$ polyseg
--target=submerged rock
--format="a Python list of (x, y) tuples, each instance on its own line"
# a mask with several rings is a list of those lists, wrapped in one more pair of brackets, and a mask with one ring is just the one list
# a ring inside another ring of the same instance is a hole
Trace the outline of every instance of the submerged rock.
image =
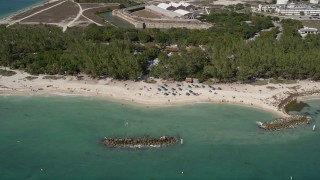
[(287, 104), (284, 108), (285, 112), (288, 113), (292, 111), (296, 111), (300, 112), (303, 108), (307, 107), (311, 107), (306, 103), (301, 101), (297, 101), (297, 99), (294, 99), (294, 100)]

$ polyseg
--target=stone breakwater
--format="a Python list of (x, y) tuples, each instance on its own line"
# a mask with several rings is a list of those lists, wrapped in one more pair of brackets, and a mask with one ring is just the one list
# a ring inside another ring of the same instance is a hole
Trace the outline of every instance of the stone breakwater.
[(288, 113), (286, 112), (285, 111), (286, 104), (287, 106), (291, 101), (295, 100), (299, 97), (309, 96), (314, 95), (318, 95), (320, 94), (320, 90), (311, 90), (309, 91), (300, 92), (294, 93), (290, 93), (285, 99), (281, 100), (279, 104), (278, 105), (278, 109), (284, 112), (284, 113)]
[(293, 128), (297, 126), (309, 123), (309, 118), (305, 115), (293, 115), (293, 116), (285, 118), (279, 118), (275, 120), (267, 122), (263, 122), (263, 123), (260, 122), (258, 123), (260, 128), (271, 131), (274, 131), (287, 128)]
[(105, 137), (102, 141), (105, 146), (113, 148), (155, 148), (167, 146), (172, 145), (177, 143), (177, 138), (170, 136), (163, 136), (158, 138), (152, 137), (148, 137), (128, 138), (107, 138)]
[[(293, 128), (300, 125), (308, 124), (310, 119), (308, 116), (304, 115), (292, 115), (289, 117), (283, 118), (279, 118), (272, 121), (266, 122), (257, 122), (260, 128), (267, 130), (273, 131), (288, 128)], [(299, 97), (315, 95), (319, 95), (320, 94), (320, 90), (311, 90), (309, 91), (300, 92), (294, 93), (290, 93), (285, 99), (281, 100), (279, 104), (278, 105), (278, 109), (286, 114), (285, 107), (291, 102)]]

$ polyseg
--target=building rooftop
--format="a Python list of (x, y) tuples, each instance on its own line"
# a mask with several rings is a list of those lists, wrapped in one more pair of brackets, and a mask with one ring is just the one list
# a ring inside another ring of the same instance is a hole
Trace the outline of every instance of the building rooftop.
[(171, 5), (164, 3), (159, 3), (161, 4), (156, 5), (161, 8), (166, 9), (170, 7), (171, 7)]
[(182, 6), (180, 3), (176, 3), (172, 2), (168, 4), (170, 5), (177, 8), (177, 7)]
[(177, 8), (181, 6), (186, 7), (190, 6), (192, 5), (186, 2), (180, 2), (178, 3), (172, 2), (168, 4), (166, 3), (161, 3), (157, 5), (159, 7), (164, 9), (168, 9), (169, 7), (173, 7)]
[(182, 2), (178, 3), (185, 7), (187, 7), (191, 5), (191, 4), (184, 2)]
[(170, 11), (159, 7), (158, 6), (150, 5), (151, 6), (147, 6), (144, 8), (149, 9), (156, 12), (172, 18), (178, 17), (182, 17), (180, 16), (182, 15), (175, 12)]
[(318, 29), (314, 28), (305, 27), (298, 30), (301, 32), (318, 32)]
[(190, 12), (185, 10), (180, 9), (173, 11), (175, 12), (182, 15), (186, 15), (192, 13)]

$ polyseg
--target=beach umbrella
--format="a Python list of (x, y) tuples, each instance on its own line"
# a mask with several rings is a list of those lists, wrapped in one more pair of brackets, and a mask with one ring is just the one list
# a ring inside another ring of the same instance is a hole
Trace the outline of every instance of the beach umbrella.
[(169, 85), (165, 84), (163, 85), (167, 87)]
[(194, 91), (190, 90), (188, 91), (191, 93)]
[(189, 96), (190, 96), (190, 93), (186, 92), (186, 95)]
[(187, 86), (190, 88), (192, 88), (192, 86), (190, 85)]
[(159, 89), (158, 87), (158, 91), (161, 91), (160, 87)]
[(218, 87), (218, 90), (222, 90), (222, 88)]
[(182, 88), (177, 88), (181, 91), (182, 91)]
[(205, 88), (205, 85), (202, 85), (202, 88)]

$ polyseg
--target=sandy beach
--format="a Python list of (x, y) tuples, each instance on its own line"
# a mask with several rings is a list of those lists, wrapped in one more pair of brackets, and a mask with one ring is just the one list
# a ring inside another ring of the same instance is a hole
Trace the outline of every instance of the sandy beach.
[[(291, 93), (296, 93), (320, 89), (320, 83), (309, 81), (299, 81), (295, 84), (272, 84), (257, 86), (246, 84), (215, 84), (211, 86), (215, 88), (215, 91), (207, 85), (182, 82), (178, 82), (168, 83), (160, 79), (156, 79), (157, 83), (153, 84), (147, 83), (141, 81), (137, 82), (129, 81), (120, 81), (109, 78), (101, 79), (94, 79), (85, 75), (79, 76), (52, 76), (44, 75), (34, 76), (22, 71), (15, 70), (16, 74), (12, 76), (0, 76), (0, 94), (5, 95), (59, 95), (66, 96), (70, 95), (83, 96), (92, 96), (129, 103), (138, 104), (145, 106), (165, 106), (198, 103), (206, 103), (210, 102), (217, 103), (226, 103), (242, 105), (262, 109), (276, 113), (281, 116), (289, 116), (277, 108), (279, 103)], [(168, 90), (166, 91), (161, 87), (164, 87)], [(189, 94), (190, 90), (194, 93)], [(319, 96), (310, 96), (314, 98)]]

